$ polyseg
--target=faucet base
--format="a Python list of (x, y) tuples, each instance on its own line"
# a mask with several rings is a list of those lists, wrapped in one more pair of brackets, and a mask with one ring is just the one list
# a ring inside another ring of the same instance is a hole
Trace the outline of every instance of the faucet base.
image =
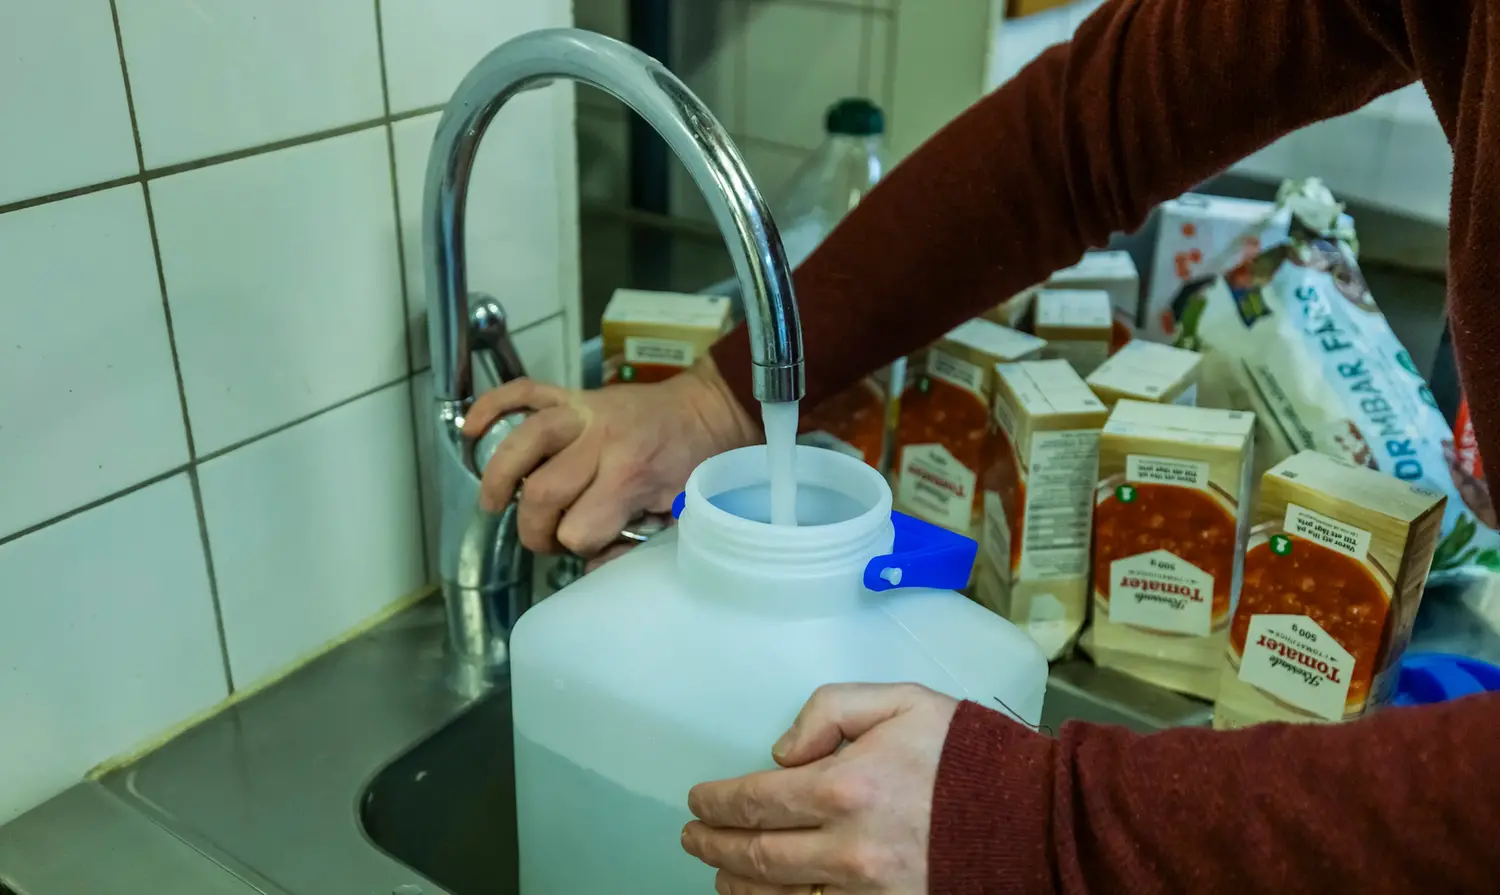
[(507, 676), (509, 664), (508, 639), (511, 626), (531, 601), (532, 585), (529, 576), (531, 564), (527, 561), (524, 565), (527, 578), (483, 588), (469, 588), (445, 581), (442, 587), (449, 636), (445, 653), (445, 672), (452, 688), (460, 697), (473, 698), (482, 695)]

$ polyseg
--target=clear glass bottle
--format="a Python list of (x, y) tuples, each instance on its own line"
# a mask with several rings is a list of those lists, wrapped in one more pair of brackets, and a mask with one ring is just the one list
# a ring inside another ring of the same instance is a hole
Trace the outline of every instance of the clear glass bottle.
[[(888, 168), (884, 144), (885, 120), (882, 110), (867, 98), (843, 98), (830, 107), (825, 118), (826, 136), (821, 146), (809, 157), (771, 206), (790, 263), (798, 266), (875, 185)], [(799, 442), (849, 453), (887, 474), (890, 466), (890, 447), (897, 400), (905, 380), (904, 358), (804, 414)]]

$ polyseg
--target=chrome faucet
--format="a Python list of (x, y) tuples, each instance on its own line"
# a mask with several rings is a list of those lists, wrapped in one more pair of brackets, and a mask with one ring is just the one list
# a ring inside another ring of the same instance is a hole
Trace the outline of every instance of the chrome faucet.
[[(474, 397), (473, 352), (482, 333), (493, 335), (494, 307), (476, 305), (472, 312), (465, 279), (465, 197), (476, 151), (493, 116), (516, 94), (562, 78), (590, 84), (618, 98), (654, 127), (681, 160), (706, 199), (727, 242), (744, 298), (751, 344), (753, 394), (763, 402), (798, 401), (805, 392), (800, 324), (785, 253), (770, 214), (731, 138), (698, 98), (656, 60), (618, 41), (584, 30), (556, 29), (524, 34), (494, 49), (466, 76), (445, 109), (430, 154), (425, 191), (424, 226), (432, 362), (434, 374), (437, 471), (441, 510), (440, 567), (448, 620), (454, 686), (469, 692), (480, 691), (505, 670), (508, 631), (530, 602), (530, 557), (518, 542), (515, 503), (498, 515), (478, 509), (479, 476), (496, 445), (522, 418), (508, 416), (477, 441), (463, 436), (462, 419)], [(500, 341), (489, 339), (492, 355)]]

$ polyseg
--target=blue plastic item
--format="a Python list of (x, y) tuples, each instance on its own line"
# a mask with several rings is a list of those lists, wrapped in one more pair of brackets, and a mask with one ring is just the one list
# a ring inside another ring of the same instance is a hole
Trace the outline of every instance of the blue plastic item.
[(967, 586), (978, 548), (974, 540), (908, 515), (893, 511), (891, 517), (895, 530), (895, 535), (892, 553), (875, 557), (866, 565), (863, 582), (867, 589), (878, 592), (900, 587), (918, 587), (945, 590), (959, 590)]
[(1500, 667), (1478, 660), (1463, 656), (1439, 653), (1416, 653), (1405, 656), (1401, 662), (1396, 692), (1390, 704), (1398, 706), (1424, 705), (1447, 701), (1470, 695), (1500, 690)]
[[(895, 531), (892, 553), (874, 557), (867, 565), (862, 579), (866, 589), (877, 592), (898, 588), (929, 588), (943, 590), (959, 590), (967, 586), (978, 548), (974, 540), (900, 512), (892, 511), (891, 518)], [(674, 519), (680, 518), (685, 506), (685, 493), (679, 493), (672, 503), (671, 510)]]

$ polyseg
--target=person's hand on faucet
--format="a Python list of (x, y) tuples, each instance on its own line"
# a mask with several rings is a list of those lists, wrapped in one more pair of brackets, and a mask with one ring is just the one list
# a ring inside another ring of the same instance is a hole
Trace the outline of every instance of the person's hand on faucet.
[(531, 409), (531, 416), (501, 442), (483, 474), (481, 504), (493, 513), (504, 509), (520, 490), (519, 533), (524, 546), (539, 552), (569, 551), (590, 558), (611, 545), (628, 522), (643, 512), (666, 512), (696, 465), (713, 454), (759, 441), (760, 432), (724, 383), (708, 358), (692, 369), (660, 384), (614, 385), (595, 391), (577, 391), (524, 379), (504, 384), (477, 398), (464, 419), (464, 434), (475, 439), (505, 415)]
[(933, 794), (938, 764), (958, 701), (918, 685), (845, 684), (821, 687), (802, 710), (794, 725), (773, 748), (774, 759), (784, 768), (694, 787), (689, 795), (689, 808), (698, 819), (683, 830), (684, 850), (719, 870), (716, 889), (722, 895), (790, 895), (794, 893), (922, 895), (928, 891), (928, 846)]

